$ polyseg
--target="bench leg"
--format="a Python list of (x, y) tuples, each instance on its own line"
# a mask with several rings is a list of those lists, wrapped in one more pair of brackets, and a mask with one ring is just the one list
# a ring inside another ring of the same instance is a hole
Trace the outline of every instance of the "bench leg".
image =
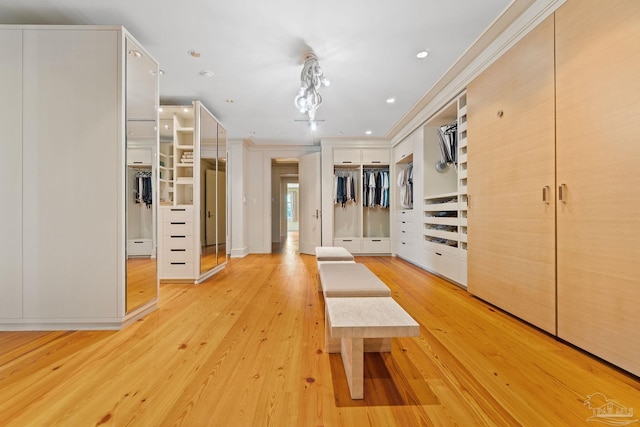
[(343, 338), (341, 341), (341, 354), (349, 388), (351, 397), (353, 399), (363, 399), (364, 371), (364, 367), (363, 338)]

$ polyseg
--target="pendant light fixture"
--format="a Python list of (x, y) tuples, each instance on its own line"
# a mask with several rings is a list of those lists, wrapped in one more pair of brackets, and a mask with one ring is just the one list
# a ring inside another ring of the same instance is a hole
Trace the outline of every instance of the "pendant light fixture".
[(295, 105), (301, 113), (307, 113), (312, 130), (316, 128), (316, 110), (322, 103), (322, 96), (319, 91), (321, 86), (329, 86), (330, 82), (324, 76), (323, 71), (319, 64), (317, 57), (313, 52), (308, 52), (305, 56), (305, 60), (301, 75), (301, 86), (297, 96), (295, 98)]

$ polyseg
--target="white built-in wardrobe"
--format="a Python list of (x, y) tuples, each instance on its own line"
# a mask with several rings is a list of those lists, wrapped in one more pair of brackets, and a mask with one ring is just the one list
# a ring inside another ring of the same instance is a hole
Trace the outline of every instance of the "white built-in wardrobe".
[[(390, 152), (388, 141), (354, 141), (322, 140), (322, 246), (341, 246), (355, 254), (370, 254), (374, 255), (389, 254), (391, 250), (390, 227), (390, 208), (392, 193), (389, 168)], [(342, 184), (344, 189), (340, 190)]]
[[(126, 148), (127, 134), (150, 129), (150, 134), (136, 134), (140, 143), (149, 147), (150, 160), (144, 169), (150, 171), (157, 139), (156, 123), (158, 102), (157, 63), (125, 29), (119, 26), (0, 26), (0, 126), (4, 132), (0, 144), (0, 198), (3, 204), (0, 225), (0, 329), (117, 329), (155, 308), (157, 301), (155, 262), (150, 256), (155, 249), (150, 242), (145, 261), (151, 266), (150, 287), (144, 291), (148, 299), (135, 306), (127, 305), (127, 226), (125, 189), (127, 181)], [(146, 59), (141, 80), (134, 78), (140, 69), (131, 68), (131, 61)], [(149, 221), (152, 228), (154, 213), (150, 211)], [(153, 231), (147, 235), (153, 243)]]

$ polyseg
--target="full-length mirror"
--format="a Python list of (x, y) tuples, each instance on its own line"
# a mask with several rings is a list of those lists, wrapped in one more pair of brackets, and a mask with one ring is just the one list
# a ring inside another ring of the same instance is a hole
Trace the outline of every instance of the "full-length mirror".
[(217, 167), (217, 203), (216, 207), (217, 211), (217, 235), (216, 239), (217, 243), (217, 262), (219, 266), (227, 261), (227, 247), (226, 243), (227, 227), (227, 194), (226, 190), (227, 186), (227, 161), (226, 154), (227, 150), (226, 143), (226, 130), (218, 123)]
[(128, 39), (127, 44), (126, 86), (127, 84), (126, 113), (127, 120), (126, 133), (125, 219), (126, 223), (126, 283), (125, 306), (128, 313), (157, 299), (158, 291), (156, 252), (157, 184), (156, 160), (158, 140), (157, 125), (157, 64), (138, 47), (132, 40)]
[[(200, 193), (200, 240), (201, 244), (200, 271), (201, 276), (214, 271), (226, 262), (226, 154), (226, 133), (222, 127), (206, 108), (200, 105)], [(222, 152), (220, 147), (222, 143)]]

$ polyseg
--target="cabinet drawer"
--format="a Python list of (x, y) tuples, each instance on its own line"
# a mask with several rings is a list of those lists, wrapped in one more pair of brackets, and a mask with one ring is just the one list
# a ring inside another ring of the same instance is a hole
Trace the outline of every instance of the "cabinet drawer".
[(361, 149), (334, 149), (333, 157), (334, 159), (334, 164), (338, 165), (341, 164), (352, 164), (359, 165), (361, 162)]
[(164, 207), (161, 209), (162, 213), (162, 222), (170, 222), (174, 221), (193, 222), (193, 206), (176, 206), (174, 207)]
[(388, 165), (390, 156), (388, 149), (363, 149), (362, 152), (362, 165)]
[(152, 251), (152, 239), (131, 239), (127, 241), (127, 255), (132, 256), (138, 255), (139, 256), (146, 256), (151, 255)]
[(334, 246), (343, 247), (352, 253), (357, 253), (361, 252), (361, 238), (338, 238), (334, 240)]
[(165, 222), (163, 225), (163, 235), (186, 235), (190, 236), (193, 235), (193, 225), (191, 222), (177, 221), (173, 221), (169, 222)]
[(417, 235), (413, 230), (407, 229), (399, 229), (397, 230), (396, 231), (396, 238), (398, 242), (402, 242), (409, 243), (413, 245), (417, 244), (419, 240), (418, 241)]
[(177, 261), (175, 262), (163, 262), (162, 269), (162, 278), (165, 279), (171, 278), (176, 279), (187, 279), (195, 277), (194, 272), (194, 264), (190, 262), (181, 262)]
[(417, 227), (415, 223), (408, 221), (396, 221), (395, 225), (396, 231), (404, 231), (411, 232), (415, 234), (420, 230), (416, 230)]
[(415, 213), (412, 209), (409, 209), (405, 210), (400, 210), (396, 211), (396, 221), (414, 222), (414, 217)]
[(362, 253), (390, 253), (391, 249), (390, 238), (364, 238), (362, 241)]
[(462, 282), (460, 267), (461, 261), (460, 257), (451, 255), (444, 252), (425, 248), (424, 251), (426, 269), (457, 282)]
[(419, 260), (421, 251), (417, 246), (411, 243), (407, 242), (396, 241), (394, 244), (394, 253), (398, 256), (409, 261), (416, 262)]
[(194, 240), (192, 235), (163, 235), (163, 253), (171, 249), (192, 249)]
[(186, 262), (193, 263), (193, 250), (190, 248), (166, 248), (164, 252), (163, 262)]

